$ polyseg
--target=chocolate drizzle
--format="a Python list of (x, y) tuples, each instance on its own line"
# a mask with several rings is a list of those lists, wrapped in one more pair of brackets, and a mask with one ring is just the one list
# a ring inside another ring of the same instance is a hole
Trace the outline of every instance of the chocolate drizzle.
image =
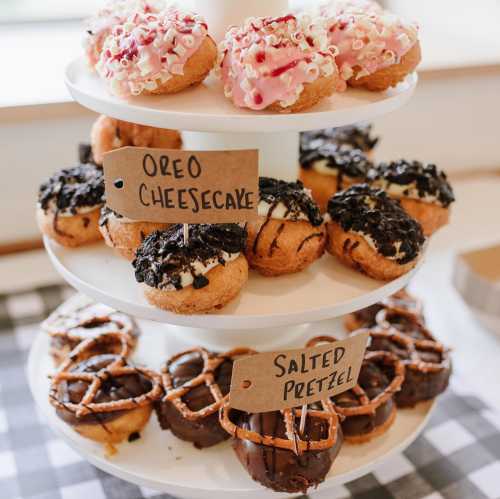
[(135, 269), (135, 276), (137, 281), (159, 289), (164, 289), (172, 286), (177, 290), (182, 289), (182, 273), (189, 272), (193, 277), (193, 286), (196, 290), (209, 284), (207, 278), (196, 273), (194, 265), (195, 260), (204, 264), (216, 259), (222, 266), (226, 263), (223, 253), (235, 254), (242, 252), (246, 244), (246, 230), (237, 224), (210, 224), (190, 225), (189, 230), (189, 238), (187, 246), (184, 242), (182, 224), (177, 224), (164, 231), (155, 231), (146, 238), (138, 249), (135, 259), (132, 263)]
[(345, 145), (362, 151), (366, 153), (371, 151), (375, 147), (380, 138), (371, 136), (372, 125), (352, 125), (341, 127), (316, 130), (301, 133), (301, 151), (312, 150), (316, 149), (327, 142), (339, 146)]
[(80, 143), (78, 146), (78, 157), (79, 163), (84, 164), (91, 164), (100, 168), (101, 166), (96, 163), (92, 152), (92, 148), (90, 144), (86, 143)]
[(419, 254), (425, 240), (421, 227), (415, 220), (408, 216), (397, 201), (390, 198), (384, 191), (371, 188), (366, 184), (357, 184), (342, 192), (336, 194), (329, 200), (327, 210), (332, 220), (339, 224), (344, 231), (356, 232), (370, 237), (379, 252), (385, 257), (394, 259), (398, 264), (405, 264), (415, 259)]
[[(425, 165), (418, 161), (407, 161), (402, 159), (398, 161), (387, 163), (382, 163), (369, 171), (368, 176), (369, 182), (386, 181), (389, 189), (392, 183), (401, 186), (407, 186), (410, 188), (414, 185), (420, 198), (424, 198), (427, 196), (435, 196), (443, 207), (448, 207), (455, 199), (452, 188), (448, 181), (445, 173), (437, 169), (436, 165), (432, 164)], [(406, 195), (407, 191), (402, 193)]]
[(57, 214), (62, 211), (76, 214), (79, 208), (96, 207), (104, 203), (104, 179), (103, 172), (90, 165), (79, 165), (74, 167), (62, 170), (56, 173), (41, 185), (39, 190), (38, 199), (40, 207), (46, 212), (50, 209), (54, 210)]
[(310, 195), (305, 189), (302, 181), (288, 182), (268, 177), (259, 177), (259, 186), (260, 200), (269, 204), (270, 206), (267, 217), (272, 218), (273, 212), (280, 203), (284, 204), (286, 208), (284, 218), (290, 217), (291, 220), (299, 220), (302, 214), (306, 215), (310, 223), (314, 226), (318, 226), (322, 224), (323, 220), (319, 208)]

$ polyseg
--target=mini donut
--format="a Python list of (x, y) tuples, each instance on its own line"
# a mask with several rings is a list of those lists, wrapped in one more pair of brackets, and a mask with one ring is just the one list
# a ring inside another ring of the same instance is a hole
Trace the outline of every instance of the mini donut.
[[(401, 290), (385, 299), (370, 306), (356, 311), (345, 316), (344, 321), (344, 325), (347, 331), (351, 332), (358, 329), (375, 327), (379, 323), (377, 320), (377, 314), (383, 310), (391, 310), (397, 313), (402, 312), (407, 312), (417, 316), (422, 323), (426, 322), (422, 314), (422, 303), (404, 289)], [(385, 319), (385, 315), (380, 317)]]
[(111, 33), (112, 29), (115, 25), (123, 23), (129, 15), (135, 12), (148, 13), (160, 13), (165, 7), (165, 2), (162, 0), (108, 0), (102, 8), (93, 16), (85, 21), (85, 36), (83, 41), (85, 57), (90, 70), (94, 70), (95, 66), (99, 60), (104, 42), (107, 36)]
[(126, 259), (132, 261), (135, 257), (136, 250), (142, 243), (146, 237), (155, 231), (159, 231), (167, 229), (172, 224), (141, 221), (135, 221), (122, 216), (116, 212), (105, 206), (101, 208), (101, 215), (99, 221), (99, 228), (106, 245), (114, 249), (120, 255)]
[(398, 199), (406, 212), (420, 223), (425, 235), (429, 236), (448, 223), (449, 219), (450, 206), (455, 200), (453, 190), (448, 181), (445, 173), (437, 169), (436, 165), (432, 164), (425, 165), (418, 161), (399, 160), (394, 162), (380, 164), (368, 172), (368, 180), (372, 186), (385, 190), (390, 197)]
[(340, 451), (343, 443), (343, 436), (339, 418), (328, 401), (308, 405), (303, 434), (300, 431), (301, 407), (261, 413), (249, 413), (232, 409), (227, 401), (223, 406), (220, 413), (221, 425), (233, 437), (232, 446), (238, 459), (252, 479), (277, 492), (296, 493), (307, 494), (308, 489), (315, 488), (324, 481)]
[(104, 179), (102, 171), (90, 164), (64, 169), (56, 173), (41, 185), (39, 189), (36, 217), (41, 232), (62, 245), (68, 247), (76, 247), (97, 241), (101, 238), (99, 223), (100, 210), (104, 203)]
[(337, 47), (338, 51), (336, 59), (340, 75), (351, 87), (362, 87), (371, 91), (383, 91), (398, 84), (409, 74), (415, 70), (421, 59), (420, 45), (418, 39), (418, 28), (416, 24), (407, 22), (395, 15), (379, 8), (371, 2), (344, 2), (335, 0), (319, 8), (321, 15), (326, 18), (329, 44)]
[(137, 282), (142, 283), (145, 296), (148, 302), (157, 307), (177, 313), (190, 314), (215, 312), (237, 297), (248, 278), (248, 265), (243, 253), (246, 241), (246, 230), (236, 224), (212, 224), (190, 225), (188, 243), (184, 244), (182, 224), (177, 224), (164, 231), (157, 231), (148, 236), (138, 249), (133, 263)]
[[(97, 303), (83, 295), (77, 294), (56, 308), (42, 324), (41, 328), (50, 336), (50, 353), (56, 366), (60, 365), (68, 356), (71, 351), (83, 341), (109, 333), (119, 333), (125, 335), (131, 352), (135, 348), (140, 331), (136, 323), (132, 318), (105, 305)], [(96, 349), (93, 354), (107, 353), (103, 350)]]
[(324, 251), (326, 240), (326, 232), (320, 212), (310, 193), (300, 181), (294, 182), (287, 182), (266, 177), (259, 177), (259, 194), (258, 217), (255, 221), (247, 222), (248, 235), (246, 249), (246, 254), (249, 265), (263, 275), (268, 276), (276, 276), (301, 271), (321, 257)]
[(398, 407), (413, 407), (420, 402), (435, 398), (446, 390), (452, 371), (452, 365), (449, 349), (435, 340), (423, 339), (415, 339), (408, 335), (403, 334), (394, 328), (387, 329), (379, 328), (369, 329), (370, 339), (367, 349), (371, 351), (381, 351), (390, 352), (398, 356), (405, 366), (405, 378), (400, 391), (395, 394), (395, 399)]
[(175, 355), (166, 362), (162, 369), (162, 381), (165, 394), (164, 398), (156, 404), (155, 408), (160, 426), (164, 430), (170, 430), (178, 438), (185, 441), (192, 442), (196, 448), (201, 449), (213, 446), (225, 440), (229, 439), (230, 435), (221, 427), (219, 420), (219, 410), (230, 389), (232, 370), (234, 362), (237, 358), (256, 353), (248, 348), (239, 348), (220, 354), (210, 352), (200, 347), (196, 347)]
[(301, 153), (311, 150), (317, 149), (325, 143), (332, 144), (339, 146), (348, 146), (354, 149), (359, 149), (365, 154), (368, 159), (373, 160), (373, 150), (379, 142), (379, 138), (372, 135), (372, 124), (356, 124), (340, 127), (301, 132), (300, 137), (300, 147)]
[(201, 16), (172, 7), (159, 13), (147, 13), (136, 12), (132, 14), (121, 24), (114, 26), (110, 34), (106, 37), (96, 69), (97, 73), (107, 84), (109, 91), (114, 95), (125, 98), (138, 95), (165, 94), (175, 93), (202, 82), (213, 67), (217, 58), (217, 47), (207, 32), (207, 25)]
[[(63, 365), (59, 371), (52, 377), (49, 398), (50, 403), (55, 407), (57, 416), (85, 438), (107, 445), (110, 453), (115, 453), (113, 445), (128, 439), (131, 441), (139, 437), (139, 433), (148, 422), (152, 412), (154, 402), (162, 396), (161, 380), (159, 375), (153, 371), (130, 364), (123, 355), (103, 354), (89, 357), (85, 355), (82, 360)], [(79, 345), (73, 352), (77, 360), (82, 351), (95, 340), (88, 340)]]
[(242, 26), (231, 28), (219, 45), (219, 53), (218, 68), (226, 97), (230, 98), (235, 106), (255, 110), (268, 110), (282, 112), (295, 112), (309, 108), (346, 85), (339, 79), (334, 56), (328, 45), (324, 22), (321, 18), (315, 18), (313, 22), (309, 16), (288, 14), (281, 17), (254, 17), (246, 19)]
[(302, 150), (300, 154), (300, 164), (299, 177), (305, 187), (311, 190), (314, 199), (320, 208), (321, 212), (326, 212), (328, 201), (332, 195), (353, 185), (365, 182), (368, 171), (373, 165), (362, 151), (346, 145), (337, 146), (331, 143), (325, 143), (316, 149)]
[(115, 149), (128, 146), (173, 149), (180, 149), (182, 145), (182, 141), (180, 133), (176, 130), (158, 128), (136, 124), (101, 115), (94, 123), (91, 130), (91, 136), (92, 154), (96, 163), (100, 165), (103, 163), (103, 158), (104, 154)]
[(425, 239), (420, 225), (405, 212), (397, 201), (390, 198), (384, 191), (371, 188), (366, 184), (359, 184), (336, 194), (329, 200), (327, 212), (328, 251), (343, 263), (365, 273), (370, 277), (381, 280), (392, 280), (410, 271), (417, 263), (420, 257)]

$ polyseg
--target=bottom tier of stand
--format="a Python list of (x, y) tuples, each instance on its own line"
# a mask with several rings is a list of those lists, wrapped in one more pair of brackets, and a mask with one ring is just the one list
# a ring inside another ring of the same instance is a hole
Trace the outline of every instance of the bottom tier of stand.
[[(78, 453), (95, 466), (111, 474), (140, 486), (168, 493), (180, 498), (196, 499), (201, 498), (244, 498), (248, 499), (277, 498), (287, 496), (265, 489), (250, 478), (237, 460), (228, 442), (201, 451), (175, 437), (169, 432), (161, 431), (154, 415), (138, 441), (120, 445), (117, 455), (106, 457), (102, 447), (81, 437), (57, 417), (48, 400), (49, 375), (54, 369), (49, 353), (49, 338), (41, 333), (32, 345), (28, 366), (29, 383), (37, 404), (53, 430)], [(399, 410), (394, 425), (381, 437), (362, 445), (344, 445), (327, 478), (318, 490), (325, 490), (350, 481), (371, 471), (395, 454), (400, 452), (413, 442), (426, 423), (434, 406), (433, 402), (419, 404), (415, 409)], [(166, 337), (162, 332), (163, 325), (140, 320), (140, 326), (143, 332), (133, 361), (157, 369), (169, 356), (183, 349), (181, 336), (174, 341), (170, 337), (167, 345)], [(302, 345), (311, 336), (318, 333), (319, 325), (304, 330), (302, 340), (295, 339), (296, 346)]]

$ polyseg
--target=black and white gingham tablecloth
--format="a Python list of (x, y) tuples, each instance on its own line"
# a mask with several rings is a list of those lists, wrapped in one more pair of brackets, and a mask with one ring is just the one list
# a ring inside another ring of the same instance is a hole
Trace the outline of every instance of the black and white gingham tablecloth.
[[(39, 322), (68, 295), (69, 291), (66, 287), (50, 286), (28, 292), (0, 296), (0, 499), (114, 499), (173, 498), (167, 494), (161, 494), (135, 486), (102, 472), (86, 462), (50, 431), (37, 411), (29, 391), (25, 370), (28, 351), (33, 338), (39, 333)], [(359, 499), (441, 499), (500, 498), (500, 415), (491, 410), (485, 402), (465, 391), (457, 383), (441, 398), (430, 422), (420, 437), (403, 453), (385, 463), (373, 473), (337, 488), (311, 494), (314, 499), (354, 498)]]

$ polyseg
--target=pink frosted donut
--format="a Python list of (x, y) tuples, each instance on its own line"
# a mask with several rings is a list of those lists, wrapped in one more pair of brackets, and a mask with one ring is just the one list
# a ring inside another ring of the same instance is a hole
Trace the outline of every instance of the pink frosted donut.
[(201, 15), (170, 8), (157, 14), (136, 12), (128, 17), (124, 22), (115, 26), (105, 40), (96, 70), (100, 77), (105, 80), (111, 93), (121, 97), (127, 97), (143, 94), (160, 94), (177, 92), (204, 79), (215, 63), (216, 57), (216, 48), (207, 31), (207, 25)]
[[(361, 1), (341, 1), (335, 0), (320, 8), (320, 13), (326, 17), (329, 43), (337, 47), (339, 52), (336, 61), (342, 78), (352, 84), (379, 71), (399, 64), (407, 53), (418, 44), (418, 28), (414, 23), (406, 22), (397, 16), (381, 9), (376, 3), (365, 0)], [(387, 77), (387, 83), (391, 86), (401, 79), (399, 73), (396, 79)], [(420, 58), (420, 53), (418, 50), (418, 58), (417, 65)], [(408, 72), (414, 68), (408, 66)]]
[(309, 107), (336, 90), (341, 82), (335, 62), (335, 53), (329, 49), (324, 20), (319, 17), (313, 21), (308, 15), (289, 15), (277, 18), (248, 18), (241, 27), (232, 27), (219, 45), (219, 67), (226, 97), (230, 98), (236, 106), (258, 110), (269, 109), (281, 111), (294, 111)]
[(104, 41), (111, 32), (113, 27), (125, 21), (130, 14), (135, 12), (150, 13), (159, 13), (165, 8), (165, 4), (164, 0), (108, 0), (102, 9), (99, 10), (96, 15), (88, 19), (85, 24), (86, 35), (83, 41), (84, 49), (87, 62), (90, 68), (94, 69), (99, 59)]

